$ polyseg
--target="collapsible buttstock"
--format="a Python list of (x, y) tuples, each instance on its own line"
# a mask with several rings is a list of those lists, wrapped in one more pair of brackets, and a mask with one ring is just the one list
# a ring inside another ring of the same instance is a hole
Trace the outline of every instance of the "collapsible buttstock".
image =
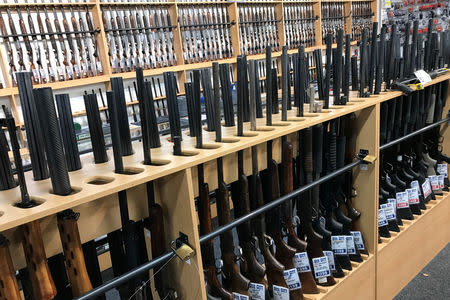
[(66, 211), (58, 215), (58, 227), (62, 244), (68, 274), (73, 296), (80, 296), (92, 289), (92, 285), (87, 271), (78, 228), (77, 222), (79, 214), (75, 213), (72, 211)]
[(23, 237), (22, 242), (31, 281), (33, 288), (33, 292), (35, 299), (44, 300), (49, 300), (54, 298), (57, 293), (56, 288), (47, 264), (45, 251), (41, 234), (40, 224), (38, 220), (22, 225)]
[(7, 240), (2, 236), (0, 236), (0, 290), (0, 300), (22, 300), (19, 290), (14, 268), (13, 263), (11, 258)]

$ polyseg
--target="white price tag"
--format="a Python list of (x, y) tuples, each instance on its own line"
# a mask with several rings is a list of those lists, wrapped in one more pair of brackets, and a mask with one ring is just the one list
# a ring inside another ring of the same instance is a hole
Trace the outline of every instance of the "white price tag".
[(385, 215), (384, 209), (379, 209), (378, 216), (378, 227), (380, 227), (388, 225), (388, 222)]
[(103, 73), (103, 70), (102, 65), (100, 61), (97, 61), (96, 65), (98, 73)]
[(438, 190), (439, 190), (439, 180), (438, 176), (430, 176), (428, 177), (431, 185), (431, 187), (433, 191)]
[(332, 271), (336, 270), (334, 258), (334, 255), (332, 251), (323, 251), (324, 255), (326, 256), (328, 261), (329, 269)]
[(444, 175), (438, 175), (437, 178), (438, 176), (438, 180), (440, 188), (441, 189), (445, 188), (444, 187)]
[(422, 185), (422, 189), (424, 194), (425, 199), (426, 198), (430, 195), (432, 191), (431, 190), (431, 186), (430, 182), (428, 178), (427, 177), (425, 181)]
[(405, 192), (400, 192), (396, 193), (397, 208), (404, 208), (409, 207), (409, 201), (408, 194), (405, 190)]
[(380, 205), (381, 209), (383, 209), (385, 213), (385, 216), (388, 221), (391, 220), (396, 220), (395, 209), (392, 203), (385, 203), (387, 204), (382, 204)]
[(397, 203), (395, 198), (388, 198), (387, 201), (392, 204), (395, 216), (396, 216), (396, 210), (397, 206), (396, 202)]
[(415, 76), (416, 76), (422, 85), (431, 82), (432, 80), (429, 74), (423, 70), (418, 70), (414, 72)]
[(289, 300), (289, 291), (287, 288), (275, 285), (273, 285), (273, 300)]
[(40, 71), (40, 75), (42, 79), (45, 79), (46, 77), (45, 70), (41, 68)]
[(319, 279), (321, 278), (325, 278), (331, 275), (330, 269), (329, 267), (328, 260), (326, 256), (322, 256), (322, 257), (313, 258), (312, 263), (313, 261), (313, 265), (315, 278)]
[(296, 290), (301, 288), (301, 284), (296, 267), (292, 269), (286, 270), (283, 272), (284, 278), (288, 286), (289, 290)]
[(331, 244), (333, 252), (337, 255), (347, 255), (347, 246), (345, 236), (331, 236)]
[(445, 178), (448, 178), (448, 169), (447, 164), (437, 164), (437, 171), (440, 175), (444, 175)]
[(249, 294), (251, 299), (254, 300), (265, 300), (265, 289), (264, 285), (257, 283), (255, 283), (251, 282), (249, 288)]
[(38, 81), (39, 79), (39, 73), (37, 69), (32, 69), (32, 73), (34, 78), (34, 80)]
[(356, 254), (355, 244), (353, 236), (345, 236), (346, 239), (347, 249), (348, 254)]
[(411, 182), (411, 186), (412, 188), (416, 188), (418, 192), (419, 196), (420, 195), (422, 194), (419, 183), (416, 179), (415, 181), (413, 181)]
[(364, 250), (365, 248), (364, 243), (361, 232), (359, 231), (352, 231), (349, 233), (351, 233), (354, 239), (355, 244), (359, 251), (360, 250)]
[(295, 254), (293, 260), (295, 268), (296, 266), (297, 271), (301, 273), (305, 272), (309, 272), (312, 270), (311, 269), (307, 252), (301, 252)]
[(233, 297), (233, 300), (250, 300), (250, 298), (246, 295), (245, 295), (238, 293), (234, 292), (232, 293)]
[(416, 188), (410, 188), (412, 189), (407, 189), (408, 197), (409, 204), (418, 204), (419, 202), (419, 195)]

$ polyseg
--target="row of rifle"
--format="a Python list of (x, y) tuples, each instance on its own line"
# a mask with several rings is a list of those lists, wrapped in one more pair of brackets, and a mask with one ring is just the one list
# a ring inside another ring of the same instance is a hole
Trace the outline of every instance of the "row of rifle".
[(107, 34), (108, 52), (112, 69), (114, 73), (131, 71), (139, 67), (148, 69), (151, 68), (171, 66), (175, 64), (177, 59), (173, 43), (173, 28), (169, 14), (169, 8), (166, 6), (142, 6), (124, 7), (110, 6), (108, 7), (102, 6), (102, 14), (104, 27)]
[(352, 40), (361, 40), (362, 31), (366, 28), (369, 30), (372, 23), (373, 12), (371, 7), (372, 3), (370, 2), (352, 2), (352, 9), (351, 7), (352, 15)]
[(200, 6), (196, 5), (192, 6), (180, 6), (178, 9), (179, 20), (182, 38), (184, 54), (184, 59), (185, 63), (193, 63), (233, 57), (233, 49), (231, 41), (231, 34), (230, 29), (231, 25), (228, 14), (226, 5), (222, 4), (217, 4), (214, 6), (210, 5)]
[[(345, 4), (340, 2), (329, 2), (325, 3), (321, 3), (322, 21), (322, 36), (324, 40), (323, 43), (325, 43), (325, 36), (329, 34), (336, 36), (338, 30), (344, 30), (345, 28), (346, 19)], [(333, 40), (334, 44), (337, 41)]]
[(279, 49), (280, 45), (278, 31), (278, 25), (280, 21), (277, 18), (275, 11), (275, 4), (265, 5), (245, 4), (238, 7), (239, 13), (239, 22), (241, 41), (241, 52), (245, 54), (252, 54), (263, 53), (266, 46), (271, 46), (275, 51)]
[(62, 6), (52, 7), (52, 11), (48, 12), (47, 7), (43, 6), (43, 14), (38, 5), (32, 9), (26, 6), (27, 16), (25, 20), (20, 7), (16, 9), (17, 17), (10, 8), (6, 8), (8, 23), (0, 11), (0, 30), (7, 53), (9, 68), (13, 85), (16, 86), (16, 80), (13, 74), (18, 70), (32, 72), (34, 84), (84, 78), (103, 74), (103, 69), (100, 61), (97, 40), (97, 32), (93, 24), (93, 19), (87, 7), (82, 12), (80, 6), (75, 7), (69, 6), (70, 16)]
[(284, 18), (286, 37), (286, 44), (289, 49), (297, 48), (301, 45), (308, 47), (313, 47), (316, 43), (315, 30), (315, 26), (314, 24), (316, 19), (313, 13), (313, 4), (300, 4), (296, 5), (288, 4), (284, 5)]

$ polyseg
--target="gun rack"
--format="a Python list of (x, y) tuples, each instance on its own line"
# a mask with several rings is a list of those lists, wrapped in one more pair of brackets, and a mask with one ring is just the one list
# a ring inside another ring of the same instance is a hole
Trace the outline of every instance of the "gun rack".
[[(380, 104), (403, 95), (397, 91), (390, 91), (360, 99), (353, 92), (346, 106), (332, 106), (320, 113), (305, 113), (304, 117), (295, 117), (296, 111), (288, 111), (288, 121), (282, 122), (279, 115), (273, 115), (273, 126), (267, 127), (264, 119), (258, 119), (257, 131), (250, 131), (249, 124), (244, 123), (244, 136), (236, 137), (236, 127), (223, 127), (224, 143), (216, 143), (214, 133), (203, 132), (204, 149), (195, 149), (195, 140), (184, 133), (182, 142), (183, 156), (172, 156), (172, 143), (163, 135), (161, 148), (152, 149), (152, 166), (144, 165), (140, 142), (133, 142), (134, 154), (124, 158), (124, 165), (130, 175), (116, 174), (113, 170), (112, 153), (108, 152), (111, 161), (95, 165), (91, 154), (82, 156), (83, 169), (69, 173), (74, 193), (68, 196), (59, 196), (52, 194), (50, 180), (33, 181), (30, 172), (26, 173), (29, 192), (32, 198), (41, 204), (30, 209), (23, 209), (13, 206), (20, 198), (19, 188), (0, 192), (0, 231), (9, 239), (12, 258), (16, 270), (25, 267), (25, 261), (18, 226), (36, 220), (40, 220), (47, 257), (61, 253), (62, 247), (56, 223), (56, 213), (69, 208), (80, 213), (79, 228), (82, 244), (121, 228), (117, 191), (127, 190), (130, 219), (139, 220), (148, 216), (146, 199), (145, 182), (154, 181), (156, 202), (162, 205), (165, 230), (166, 250), (170, 250), (169, 243), (179, 237), (180, 232), (186, 234), (196, 254), (191, 259), (198, 267), (193, 264), (189, 265), (178, 259), (172, 260), (168, 265), (170, 275), (170, 286), (176, 290), (180, 299), (206, 299), (203, 277), (198, 220), (194, 199), (198, 196), (197, 165), (204, 164), (205, 179), (211, 191), (217, 188), (216, 158), (223, 157), (225, 183), (237, 181), (237, 150), (244, 150), (244, 173), (251, 174), (251, 162), (250, 147), (257, 146), (260, 171), (266, 168), (266, 141), (273, 140), (273, 156), (276, 161), (281, 161), (281, 137), (287, 136), (296, 149), (297, 131), (351, 113), (356, 114), (356, 149), (366, 149), (375, 159), (379, 157), (380, 141)], [(377, 244), (379, 158), (365, 168), (353, 168), (354, 186), (358, 193), (352, 204), (363, 213), (356, 226), (364, 235), (368, 255), (363, 256), (363, 263), (352, 263), (353, 269), (331, 287), (320, 287), (320, 294), (305, 294), (305, 299), (343, 299), (347, 298), (382, 299), (392, 298), (450, 239), (448, 228), (448, 212), (450, 208), (450, 194), (446, 193), (427, 205), (428, 210), (411, 222), (405, 222), (400, 233)], [(447, 124), (440, 124), (444, 138), (444, 152), (450, 148)], [(422, 238), (431, 227), (436, 238), (424, 243)], [(445, 74), (434, 79), (428, 86), (450, 79), (450, 74)], [(101, 255), (102, 267), (109, 268), (110, 264), (107, 252)], [(447, 101), (447, 107), (443, 109), (445, 116), (450, 107), (450, 101)], [(212, 217), (217, 216), (214, 202), (212, 207)], [(397, 281), (389, 280), (394, 273)], [(407, 252), (411, 255), (397, 255)]]

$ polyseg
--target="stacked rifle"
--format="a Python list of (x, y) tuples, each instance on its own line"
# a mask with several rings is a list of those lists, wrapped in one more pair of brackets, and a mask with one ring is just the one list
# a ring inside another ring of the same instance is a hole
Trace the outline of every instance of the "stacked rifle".
[(371, 2), (352, 2), (352, 8), (351, 6), (352, 16), (352, 40), (360, 40), (362, 35), (363, 30), (365, 29), (369, 30), (372, 25), (372, 21), (373, 13), (371, 7)]
[(102, 6), (103, 20), (105, 31), (107, 35), (108, 51), (111, 66), (114, 73), (127, 72), (134, 70), (139, 67), (146, 69), (171, 66), (176, 64), (177, 59), (173, 43), (174, 38), (173, 33), (174, 26), (171, 21), (168, 6), (159, 6), (133, 5), (131, 6)]
[(278, 25), (280, 16), (276, 16), (275, 9), (275, 5), (271, 4), (243, 4), (238, 6), (239, 12), (239, 21), (241, 48), (241, 52), (244, 54), (251, 54), (264, 53), (266, 46), (271, 46), (274, 51), (278, 51), (280, 49), (280, 45), (278, 33)]
[[(336, 2), (327, 2), (321, 3), (321, 7), (322, 15), (321, 13), (322, 25), (322, 32), (323, 42), (325, 45), (325, 36), (332, 33), (333, 37), (336, 36), (338, 30), (345, 30), (345, 22), (347, 17), (345, 12), (344, 3)], [(332, 41), (335, 43), (335, 40)]]
[(18, 85), (14, 73), (19, 70), (32, 72), (33, 83), (35, 84), (91, 77), (103, 74), (103, 69), (100, 61), (97, 43), (97, 36), (98, 30), (94, 28), (92, 16), (87, 6), (83, 8), (79, 6), (74, 7), (69, 6), (68, 11), (62, 6), (36, 6), (34, 7), (25, 7), (26, 15), (22, 14), (23, 7), (14, 9), (7, 6), (5, 16), (0, 10), (0, 32), (7, 54), (9, 69), (13, 86)]
[(286, 40), (286, 44), (289, 49), (297, 48), (301, 45), (308, 47), (314, 46), (316, 41), (315, 38), (315, 21), (316, 19), (313, 13), (313, 5), (306, 3), (304, 4), (288, 4), (284, 5), (284, 17)]
[(192, 63), (212, 60), (232, 57), (233, 53), (230, 28), (231, 24), (228, 16), (226, 4), (217, 4), (215, 5), (192, 5), (194, 6), (181, 5), (178, 9), (179, 21), (181, 32), (183, 45), (184, 59), (185, 63)]

